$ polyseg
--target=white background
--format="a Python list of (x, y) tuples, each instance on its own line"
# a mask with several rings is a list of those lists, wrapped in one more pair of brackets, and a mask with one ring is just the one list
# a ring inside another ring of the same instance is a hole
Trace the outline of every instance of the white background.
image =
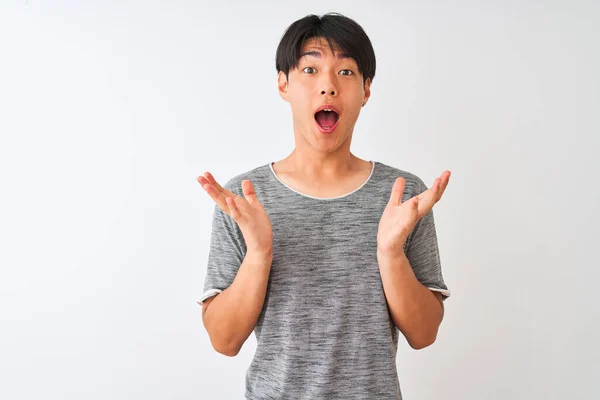
[(401, 337), (397, 362), (404, 399), (598, 399), (599, 360), (599, 212), (598, 155), (600, 127), (599, 3), (594, 1), (403, 1), (333, 2), (71, 1), (3, 0), (0, 9), (0, 319), (0, 399), (242, 399), (245, 373), (257, 344), (253, 333), (237, 357), (229, 358), (212, 350), (196, 301), (203, 287), (214, 204), (195, 179), (207, 170), (223, 183), (233, 176), (287, 156), (293, 149), (291, 109), (276, 93), (275, 49), (287, 25), (308, 14), (338, 11), (362, 24), (373, 44), (378, 62), (371, 97), (355, 127), (352, 151), (362, 159), (377, 160), (419, 175), (428, 185), (447, 168), (453, 174), (443, 199), (434, 207), (445, 281), (452, 291), (436, 343), (417, 352)]

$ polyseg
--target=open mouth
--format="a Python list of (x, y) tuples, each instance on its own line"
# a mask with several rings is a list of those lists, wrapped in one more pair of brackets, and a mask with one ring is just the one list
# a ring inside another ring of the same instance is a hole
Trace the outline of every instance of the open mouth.
[(337, 123), (339, 119), (338, 113), (332, 110), (321, 110), (314, 114), (315, 119), (318, 124), (324, 131), (328, 131), (332, 129)]

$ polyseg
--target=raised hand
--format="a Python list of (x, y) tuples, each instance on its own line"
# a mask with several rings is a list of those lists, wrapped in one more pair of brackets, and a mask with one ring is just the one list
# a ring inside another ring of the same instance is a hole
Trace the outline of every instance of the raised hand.
[(209, 172), (205, 172), (204, 176), (199, 176), (197, 179), (203, 188), (223, 211), (234, 219), (240, 228), (246, 243), (247, 251), (253, 251), (262, 254), (272, 254), (272, 249), (273, 235), (271, 222), (266, 212), (261, 204), (258, 200), (252, 184), (249, 180), (242, 180), (242, 189), (244, 197), (239, 196), (224, 188), (219, 184)]
[(420, 218), (429, 212), (432, 208), (441, 198), (448, 184), (451, 173), (450, 171), (444, 171), (440, 177), (435, 180), (431, 188), (416, 196), (401, 203), (406, 181), (401, 177), (397, 178), (394, 183), (389, 201), (384, 211), (379, 224), (377, 237), (378, 249), (383, 252), (396, 253), (402, 252), (404, 244), (408, 236)]

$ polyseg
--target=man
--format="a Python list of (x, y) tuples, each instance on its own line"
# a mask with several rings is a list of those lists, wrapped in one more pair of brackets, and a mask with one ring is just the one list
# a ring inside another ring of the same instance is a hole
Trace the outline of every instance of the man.
[(375, 54), (366, 33), (355, 21), (334, 12), (321, 17), (310, 15), (293, 23), (286, 31), (277, 49), (278, 93), (292, 108), (295, 148), (285, 159), (265, 164), (237, 176), (221, 186), (209, 172), (197, 179), (215, 202), (207, 275), (201, 300), (203, 320), (213, 346), (220, 353), (234, 357), (253, 330), (257, 339), (257, 350), (246, 374), (246, 399), (402, 399), (395, 362), (400, 331), (414, 350), (434, 343), (443, 315), (443, 301), (451, 294), (443, 281), (432, 207), (440, 199), (448, 183), (450, 172), (446, 170), (430, 189), (415, 175), (379, 162), (360, 159), (349, 150), (359, 111), (368, 101), (375, 70)]

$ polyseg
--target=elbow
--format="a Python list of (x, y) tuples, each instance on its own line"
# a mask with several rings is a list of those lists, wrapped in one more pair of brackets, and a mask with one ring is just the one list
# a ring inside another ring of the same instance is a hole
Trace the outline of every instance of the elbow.
[(422, 335), (419, 337), (415, 337), (407, 340), (411, 348), (418, 350), (431, 346), (436, 340), (437, 336), (437, 332), (434, 332), (433, 335)]
[(221, 335), (211, 334), (209, 330), (209, 338), (213, 349), (219, 353), (229, 357), (235, 357), (240, 351), (242, 346), (235, 340), (227, 335)]
[(419, 350), (432, 345), (436, 341), (440, 324), (439, 322), (435, 324), (431, 323), (426, 326), (412, 326), (410, 331), (405, 336), (410, 346), (415, 350)]
[(230, 341), (215, 341), (217, 340), (210, 339), (213, 349), (219, 353), (229, 357), (235, 357), (239, 352), (242, 347), (235, 344)]
[(214, 347), (215, 350), (219, 353), (229, 357), (234, 357), (239, 353), (239, 349), (233, 347), (229, 347), (221, 348)]
[(433, 341), (426, 341), (424, 342), (409, 342), (410, 347), (416, 350), (419, 350), (427, 347), (433, 344), (435, 342)]
[(225, 355), (229, 357), (234, 357), (240, 352), (241, 346), (236, 344), (236, 342), (227, 335), (224, 334), (217, 329), (210, 323), (210, 319), (204, 316), (203, 322), (211, 344), (214, 350), (221, 354)]
[(215, 351), (226, 356), (230, 357), (234, 357), (239, 353), (240, 349), (239, 347), (230, 345), (218, 345), (214, 343), (211, 341), (212, 344)]

